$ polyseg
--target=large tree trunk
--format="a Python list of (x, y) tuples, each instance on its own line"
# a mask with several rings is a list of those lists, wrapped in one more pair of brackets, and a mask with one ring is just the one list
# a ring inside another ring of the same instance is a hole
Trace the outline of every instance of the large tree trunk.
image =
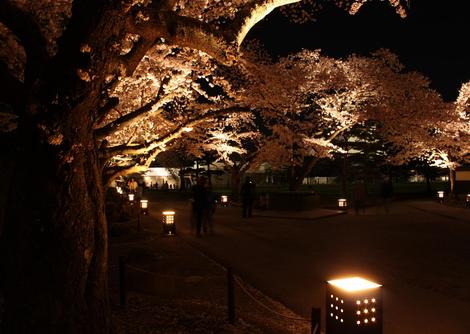
[(453, 197), (455, 194), (455, 188), (456, 174), (455, 169), (451, 168), (449, 168), (449, 175), (450, 189), (450, 193)]
[(108, 321), (107, 276), (107, 228), (104, 211), (104, 198), (99, 165), (91, 128), (78, 122), (86, 113), (74, 112), (69, 124), (82, 124), (80, 128), (70, 127), (65, 131), (62, 144), (54, 145), (44, 140), (34, 122), (24, 123), (18, 131), (18, 137), (10, 157), (15, 164), (5, 210), (5, 224), (0, 241), (1, 266), (0, 287), (4, 300), (4, 312), (0, 321), (0, 333), (107, 333), (109, 329)]
[(210, 166), (210, 161), (208, 160), (206, 160), (207, 168), (207, 172), (208, 186), (211, 187), (212, 187), (212, 176)]
[(303, 179), (301, 179), (295, 172), (290, 174), (289, 183), (289, 191), (298, 191), (300, 188), (302, 184)]
[(297, 191), (302, 187), (303, 181), (311, 172), (320, 159), (317, 157), (305, 157), (302, 167), (292, 167), (292, 171), (290, 180), (289, 185), (289, 191)]
[(239, 199), (240, 191), (240, 184), (242, 176), (241, 174), (240, 167), (236, 165), (233, 165), (231, 169), (231, 196), (233, 200), (237, 200)]

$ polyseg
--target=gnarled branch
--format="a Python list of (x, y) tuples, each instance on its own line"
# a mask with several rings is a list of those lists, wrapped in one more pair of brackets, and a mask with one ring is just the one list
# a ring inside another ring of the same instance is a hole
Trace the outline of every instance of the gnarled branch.
[(164, 90), (165, 85), (169, 82), (170, 78), (166, 76), (162, 81), (158, 92), (154, 99), (153, 99), (148, 103), (134, 111), (123, 116), (102, 127), (95, 130), (95, 135), (97, 139), (102, 139), (110, 135), (119, 129), (143, 118), (151, 111), (157, 109), (157, 110), (171, 98), (171, 94), (164, 99), (162, 97)]

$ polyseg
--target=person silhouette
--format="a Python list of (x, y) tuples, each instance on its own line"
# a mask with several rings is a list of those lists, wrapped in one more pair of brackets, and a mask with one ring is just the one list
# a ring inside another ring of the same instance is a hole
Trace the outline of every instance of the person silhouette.
[(242, 206), (242, 215), (244, 218), (253, 216), (252, 215), (252, 208), (256, 193), (256, 186), (249, 176), (247, 176), (244, 183), (241, 188)]
[(207, 190), (205, 186), (206, 181), (204, 177), (200, 177), (197, 180), (196, 186), (195, 184), (192, 189), (193, 197), (193, 214), (196, 220), (196, 231), (198, 236), (201, 236), (201, 231), (203, 228), (206, 233), (206, 224), (204, 224), (204, 219), (206, 218), (206, 214), (208, 203), (208, 194)]

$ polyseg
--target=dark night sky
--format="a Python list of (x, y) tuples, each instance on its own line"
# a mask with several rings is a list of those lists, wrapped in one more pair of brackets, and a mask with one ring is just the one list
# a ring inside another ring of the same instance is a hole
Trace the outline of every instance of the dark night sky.
[(327, 8), (317, 16), (317, 21), (301, 25), (292, 23), (277, 10), (253, 28), (249, 37), (258, 38), (273, 55), (284, 55), (304, 48), (313, 49), (321, 48), (324, 54), (339, 57), (354, 53), (367, 55), (371, 51), (381, 48), (387, 48), (399, 55), (401, 62), (405, 64), (409, 70), (417, 70), (429, 77), (432, 82), (432, 87), (439, 91), (446, 100), (454, 100), (462, 83), (470, 80), (470, 51), (464, 49), (470, 49), (470, 14), (465, 7), (467, 0), (452, 0), (440, 1), (446, 5), (439, 8), (437, 1), (427, 0), (410, 0), (410, 8), (407, 18), (401, 19), (387, 1), (375, 0), (363, 6), (357, 15), (352, 16), (342, 10), (332, 6)]

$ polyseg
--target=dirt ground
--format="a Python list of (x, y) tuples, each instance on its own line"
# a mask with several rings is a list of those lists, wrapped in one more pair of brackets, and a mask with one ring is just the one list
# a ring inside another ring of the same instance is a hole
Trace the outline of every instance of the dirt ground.
[[(254, 333), (288, 333), (305, 334), (310, 333), (310, 320), (302, 318), (280, 304), (262, 294), (235, 275), (235, 290), (236, 320), (234, 324), (229, 324), (227, 309), (227, 270), (205, 256), (177, 236), (165, 237), (160, 234), (149, 232), (137, 232), (136, 222), (125, 222), (113, 227), (115, 236), (111, 238), (110, 251), (110, 291), (113, 314), (112, 320), (114, 332), (118, 334), (197, 333), (225, 333), (229, 334)], [(119, 256), (124, 256), (126, 262), (127, 308), (122, 308), (119, 304)]]

